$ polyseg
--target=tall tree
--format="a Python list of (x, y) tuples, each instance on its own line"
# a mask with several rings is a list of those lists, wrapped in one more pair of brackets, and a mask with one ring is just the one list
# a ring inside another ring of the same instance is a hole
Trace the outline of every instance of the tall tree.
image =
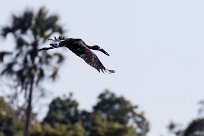
[(54, 15), (49, 15), (46, 9), (42, 6), (36, 14), (31, 10), (25, 10), (21, 15), (17, 15), (13, 14), (12, 17), (11, 24), (2, 28), (1, 35), (6, 38), (7, 35), (10, 34), (13, 36), (15, 43), (14, 49), (10, 52), (0, 52), (0, 61), (3, 65), (3, 68), (0, 74), (8, 78), (9, 81), (13, 80), (13, 86), (18, 89), (24, 90), (27, 103), (26, 114), (26, 122), (25, 127), (24, 136), (29, 136), (29, 131), (31, 120), (32, 104), (32, 100), (33, 90), (38, 87), (42, 85), (41, 82), (46, 78), (51, 78), (55, 79), (58, 70), (60, 66), (64, 59), (63, 55), (58, 53), (42, 52), (38, 53), (39, 46), (43, 45), (50, 36), (55, 33), (62, 35), (64, 31), (63, 31), (62, 27), (58, 24), (58, 16)]

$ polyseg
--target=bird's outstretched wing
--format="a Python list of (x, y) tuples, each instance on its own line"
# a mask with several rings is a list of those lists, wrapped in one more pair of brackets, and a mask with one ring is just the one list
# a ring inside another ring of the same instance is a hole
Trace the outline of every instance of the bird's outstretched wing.
[(100, 71), (104, 72), (115, 73), (115, 71), (114, 70), (110, 70), (106, 69), (99, 59), (96, 55), (96, 54), (91, 51), (85, 44), (84, 46), (84, 42), (82, 42), (78, 44), (80, 46), (75, 46), (75, 49), (72, 50), (72, 48), (68, 48), (78, 56), (82, 58), (86, 63), (90, 65), (96, 69), (100, 72)]

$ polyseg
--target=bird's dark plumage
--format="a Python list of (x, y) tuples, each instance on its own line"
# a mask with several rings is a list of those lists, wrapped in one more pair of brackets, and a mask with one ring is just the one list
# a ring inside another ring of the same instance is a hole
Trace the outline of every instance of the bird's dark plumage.
[(47, 50), (62, 47), (66, 47), (78, 56), (82, 58), (86, 63), (90, 65), (96, 69), (100, 72), (100, 71), (104, 72), (115, 73), (115, 71), (114, 70), (110, 70), (106, 69), (99, 59), (96, 55), (96, 54), (91, 51), (91, 49), (100, 51), (108, 56), (110, 55), (104, 50), (98, 46), (97, 45), (91, 46), (87, 45), (82, 39), (77, 39), (71, 38), (63, 39), (63, 41), (60, 37), (59, 40), (55, 38), (54, 42), (55, 41), (59, 41), (58, 45), (54, 44), (51, 44), (52, 47), (44, 48), (40, 49), (39, 51), (43, 50)]

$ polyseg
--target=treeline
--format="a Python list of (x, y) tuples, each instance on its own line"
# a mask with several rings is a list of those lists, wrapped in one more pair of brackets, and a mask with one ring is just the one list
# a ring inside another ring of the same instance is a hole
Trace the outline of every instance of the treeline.
[[(79, 103), (73, 98), (72, 93), (68, 96), (54, 98), (49, 105), (49, 109), (46, 115), (42, 121), (37, 120), (37, 113), (32, 113), (32, 121), (31, 125), (30, 136), (144, 136), (148, 135), (149, 127), (149, 123), (143, 114), (143, 112), (138, 112), (138, 107), (123, 97), (119, 96), (107, 90), (98, 95), (97, 102), (92, 108), (92, 111), (83, 110), (79, 109)], [(0, 97), (0, 136), (23, 136), (24, 127), (26, 119), (25, 112), (20, 109), (14, 109), (11, 104), (5, 101), (4, 97)], [(196, 118), (189, 123), (186, 128), (183, 127), (179, 124), (174, 122), (170, 122), (167, 128), (169, 130), (169, 134), (173, 136), (204, 136), (204, 120), (203, 116), (199, 116), (201, 117)], [(203, 114), (203, 106), (199, 110), (200, 115)]]
[[(141, 136), (145, 135), (148, 131), (148, 122), (145, 118), (142, 112), (138, 112), (138, 106), (134, 105), (129, 101), (122, 96), (118, 96), (111, 92), (106, 90), (107, 91), (102, 92), (98, 97), (97, 103), (93, 106), (92, 111), (82, 110), (78, 109), (79, 103), (73, 98), (71, 93), (68, 97), (59, 98), (61, 97), (53, 99), (49, 105), (49, 109), (46, 115), (42, 121), (37, 120), (36, 116), (37, 114), (32, 113), (33, 119), (31, 125), (30, 136)], [(2, 96), (0, 99), (0, 136), (22, 136), (24, 128), (25, 120), (25, 114), (21, 114), (24, 113), (12, 108), (9, 103), (6, 102)]]

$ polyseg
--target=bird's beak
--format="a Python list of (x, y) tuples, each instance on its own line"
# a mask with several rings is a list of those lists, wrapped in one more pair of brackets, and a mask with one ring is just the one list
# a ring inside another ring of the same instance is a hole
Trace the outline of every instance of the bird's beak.
[(110, 56), (105, 50), (101, 48), (100, 51), (104, 53), (105, 55)]

